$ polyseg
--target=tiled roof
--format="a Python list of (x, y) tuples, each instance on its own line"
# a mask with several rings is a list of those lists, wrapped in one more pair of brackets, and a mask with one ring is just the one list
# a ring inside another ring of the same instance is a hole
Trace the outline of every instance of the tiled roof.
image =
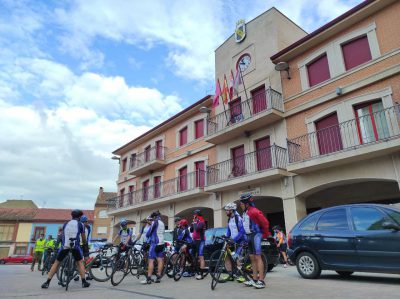
[(0, 203), (0, 208), (18, 208), (25, 209), (23, 208), (30, 209), (36, 209), (38, 208), (35, 203), (31, 200), (12, 199), (7, 200), (7, 201)]
[(33, 220), (36, 213), (37, 213), (38, 209), (15, 208), (6, 208), (0, 207), (0, 220), (11, 221), (16, 221), (16, 220), (20, 221), (25, 220), (25, 221), (29, 221)]
[(96, 201), (96, 205), (99, 204), (107, 204), (107, 200), (113, 198), (117, 197), (117, 193), (115, 192), (103, 192), (99, 194)]
[[(71, 213), (72, 209), (58, 209), (42, 208), (37, 210), (37, 212), (34, 218), (35, 221), (60, 221), (62, 222), (71, 219)], [(93, 222), (94, 216), (94, 211), (92, 210), (82, 210), (83, 212), (88, 218), (90, 222)]]

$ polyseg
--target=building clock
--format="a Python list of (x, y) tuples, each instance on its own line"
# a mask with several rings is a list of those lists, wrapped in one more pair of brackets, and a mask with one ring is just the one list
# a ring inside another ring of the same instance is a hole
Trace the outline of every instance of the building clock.
[(248, 54), (244, 54), (239, 58), (237, 67), (240, 68), (240, 71), (243, 72), (248, 68), (251, 63), (251, 56)]

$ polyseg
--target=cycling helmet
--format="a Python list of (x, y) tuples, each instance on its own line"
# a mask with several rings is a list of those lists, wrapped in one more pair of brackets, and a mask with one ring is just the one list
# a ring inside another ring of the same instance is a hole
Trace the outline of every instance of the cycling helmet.
[(125, 219), (121, 219), (120, 224), (123, 228), (124, 227), (127, 226), (127, 220)]
[(245, 204), (248, 203), (254, 202), (253, 201), (253, 197), (251, 193), (245, 193), (247, 194), (242, 194), (240, 197), (240, 201)]
[(174, 223), (175, 222), (176, 223), (182, 220), (182, 218), (180, 217), (175, 217)]
[(83, 215), (80, 219), (81, 222), (83, 223), (88, 221), (88, 217), (85, 215)]
[(226, 210), (236, 210), (237, 208), (237, 207), (236, 203), (230, 202), (232, 203), (228, 203), (224, 208)]
[(160, 212), (158, 211), (154, 211), (150, 216), (153, 218), (160, 216)]
[(72, 211), (71, 214), (72, 218), (80, 218), (83, 214), (83, 212), (81, 210), (77, 209), (76, 209)]
[(153, 217), (152, 216), (148, 216), (146, 219), (146, 221), (152, 221), (153, 219)]
[(182, 219), (181, 221), (180, 219), (179, 225), (182, 226), (188, 226), (189, 223), (188, 222), (186, 219)]
[(199, 209), (197, 209), (193, 211), (193, 214), (196, 215), (201, 216), (201, 210)]

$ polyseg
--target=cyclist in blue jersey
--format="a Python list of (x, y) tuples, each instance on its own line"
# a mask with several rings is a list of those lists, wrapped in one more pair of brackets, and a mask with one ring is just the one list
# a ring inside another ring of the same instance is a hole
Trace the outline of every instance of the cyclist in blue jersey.
[(132, 231), (131, 229), (127, 227), (127, 220), (125, 219), (121, 219), (120, 224), (120, 230), (116, 236), (114, 238), (112, 243), (114, 243), (118, 237), (119, 239), (120, 237), (120, 244), (124, 246), (131, 245)]
[(161, 274), (163, 269), (164, 263), (164, 255), (165, 255), (164, 251), (165, 247), (164, 238), (165, 226), (160, 217), (160, 212), (156, 211), (151, 214), (152, 222), (151, 226), (146, 235), (150, 242), (149, 256), (148, 265), (148, 271), (147, 276), (145, 280), (141, 281), (142, 284), (151, 284), (152, 280), (150, 279), (154, 269), (154, 260), (157, 259), (157, 270), (156, 279), (153, 281), (156, 283), (161, 283)]
[[(88, 217), (85, 215), (84, 215), (80, 218), (80, 222), (84, 225), (84, 230), (87, 241), (85, 245), (81, 239), (81, 246), (83, 253), (85, 263), (88, 263), (89, 257), (89, 245), (91, 233), (91, 227), (89, 223), (88, 222)], [(88, 280), (92, 280), (92, 279), (89, 273), (88, 274), (86, 279)], [(75, 281), (79, 281), (79, 276), (78, 276), (74, 278)]]
[(139, 233), (136, 237), (135, 242), (141, 239), (142, 235), (143, 237), (143, 244), (148, 243), (148, 237), (147, 239), (146, 235), (151, 226), (153, 220), (151, 216), (148, 216), (145, 221), (145, 225), (142, 226)]
[(82, 283), (82, 287), (86, 288), (90, 286), (90, 283), (87, 282), (85, 278), (85, 268), (83, 262), (83, 255), (82, 251), (80, 247), (80, 239), (82, 238), (83, 243), (86, 244), (86, 238), (83, 225), (80, 221), (80, 218), (83, 214), (81, 210), (76, 209), (71, 212), (72, 220), (67, 221), (63, 226), (62, 242), (62, 246), (58, 252), (56, 260), (50, 270), (47, 281), (42, 284), (41, 288), (48, 288), (51, 280), (58, 268), (61, 261), (68, 255), (70, 248), (70, 238), (76, 239), (73, 242), (72, 254), (77, 264), (77, 268), (81, 277)]

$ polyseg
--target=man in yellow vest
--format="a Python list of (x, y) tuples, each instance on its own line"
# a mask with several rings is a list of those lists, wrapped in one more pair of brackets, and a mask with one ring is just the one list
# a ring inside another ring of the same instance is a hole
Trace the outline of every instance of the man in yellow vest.
[(44, 250), (43, 259), (43, 265), (47, 264), (46, 263), (46, 260), (49, 255), (50, 257), (51, 252), (54, 251), (55, 247), (55, 242), (51, 235), (49, 235), (48, 238), (47, 243), (46, 241)]
[(38, 262), (38, 271), (41, 271), (41, 267), (42, 257), (45, 247), (46, 243), (46, 239), (44, 238), (44, 234), (40, 234), (40, 238), (37, 240), (36, 241), (35, 246), (34, 255), (31, 267), (31, 271), (34, 271), (34, 267), (37, 260)]

